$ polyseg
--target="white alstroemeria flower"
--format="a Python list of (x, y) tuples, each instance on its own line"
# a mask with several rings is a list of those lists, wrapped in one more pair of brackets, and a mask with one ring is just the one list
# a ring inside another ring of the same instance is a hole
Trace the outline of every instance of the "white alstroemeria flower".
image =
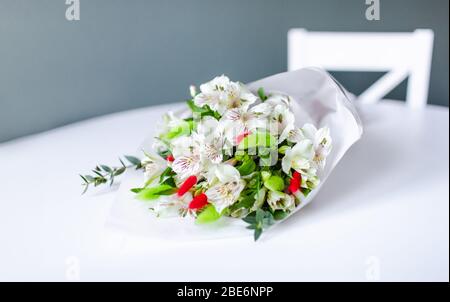
[(212, 117), (204, 117), (201, 122), (198, 123), (197, 129), (192, 135), (196, 148), (200, 154), (200, 157), (202, 161), (208, 160), (215, 164), (222, 162), (223, 156), (224, 140), (222, 127), (216, 119)]
[(184, 136), (173, 139), (170, 144), (172, 153), (175, 159), (181, 156), (188, 156), (193, 155), (195, 147), (195, 143), (193, 137), (191, 136)]
[(223, 155), (224, 139), (222, 136), (216, 136), (218, 137), (214, 137), (209, 140), (204, 142), (200, 147), (201, 157), (201, 159), (206, 160), (208, 160), (215, 164), (221, 163), (223, 159)]
[(245, 181), (240, 178), (239, 171), (231, 165), (225, 164), (220, 164), (212, 168), (212, 175), (207, 176), (209, 183), (212, 185), (206, 190), (205, 194), (208, 196), (208, 201), (213, 205), (218, 213), (220, 213), (226, 208), (236, 202), (245, 186)]
[(274, 211), (276, 210), (291, 211), (295, 209), (295, 198), (292, 196), (283, 192), (269, 191), (267, 198), (267, 201), (269, 205)]
[(172, 154), (174, 158), (172, 165), (172, 169), (177, 175), (179, 180), (182, 181), (190, 176), (199, 174), (202, 169), (202, 165), (199, 151), (196, 147), (194, 140), (192, 136), (188, 137), (181, 137), (176, 139), (172, 141), (171, 145), (172, 149)]
[(295, 122), (295, 118), (289, 106), (290, 100), (288, 96), (277, 94), (274, 95), (270, 96), (267, 100), (260, 104), (253, 107), (253, 111), (262, 113), (268, 117), (268, 121), (269, 125), (270, 133), (274, 135), (279, 135), (285, 139), (288, 135), (288, 132), (295, 128), (294, 124)]
[(181, 182), (186, 179), (190, 176), (197, 175), (202, 171), (202, 167), (200, 157), (199, 155), (191, 154), (193, 155), (186, 156), (182, 156), (175, 158), (174, 162), (172, 163), (172, 167), (173, 171), (177, 174), (178, 178), (177, 179)]
[(200, 86), (200, 93), (194, 97), (194, 102), (197, 106), (202, 107), (209, 104), (210, 108), (218, 112), (222, 115), (227, 109), (236, 108), (243, 106), (249, 106), (257, 100), (257, 97), (250, 92), (243, 84), (232, 82), (224, 75), (214, 78), (213, 80)]
[(303, 188), (314, 189), (320, 182), (320, 180), (318, 176), (317, 175), (317, 169), (313, 167), (311, 167), (311, 168), (302, 172), (302, 180), (301, 187)]
[(305, 138), (300, 128), (298, 128), (293, 125), (291, 125), (286, 128), (280, 136), (278, 142), (281, 143), (285, 140), (292, 143), (298, 143)]
[(290, 99), (289, 96), (284, 95), (280, 94), (273, 94), (269, 96), (269, 98), (263, 103), (265, 104), (272, 105), (270, 106), (274, 107), (278, 105), (283, 105), (289, 107), (290, 103)]
[(323, 169), (325, 166), (327, 157), (330, 153), (332, 148), (332, 140), (330, 135), (330, 131), (328, 127), (317, 129), (314, 125), (310, 124), (306, 124), (302, 129), (302, 134), (303, 132), (304, 137), (312, 141), (314, 146), (314, 152), (315, 152), (314, 156), (313, 161), (318, 168)]
[(238, 145), (244, 136), (247, 135), (258, 128), (267, 128), (267, 115), (263, 112), (258, 112), (253, 110), (253, 107), (249, 110), (242, 107), (228, 110), (224, 115), (220, 121), (225, 129), (225, 136), (229, 142), (233, 145)]
[(278, 135), (281, 137), (287, 137), (288, 133), (294, 128), (295, 118), (292, 112), (289, 107), (280, 104), (275, 106), (273, 110), (269, 116), (269, 125), (270, 133), (274, 135)]
[(298, 172), (301, 173), (311, 168), (311, 163), (313, 159), (314, 155), (314, 148), (313, 143), (309, 140), (306, 139), (301, 141), (295, 145), (291, 148), (286, 149), (285, 154), (282, 160), (282, 168), (285, 173), (289, 175), (291, 168), (292, 168)]
[(157, 217), (161, 217), (166, 218), (171, 217), (184, 216), (188, 213), (189, 209), (188, 207), (190, 202), (191, 202), (193, 197), (191, 193), (187, 191), (181, 198), (177, 194), (162, 196), (157, 200), (155, 201), (155, 205), (152, 209), (155, 213)]
[(276, 106), (281, 105), (289, 108), (290, 106), (290, 98), (287, 96), (279, 94), (272, 94), (268, 99), (261, 103), (253, 107), (253, 110), (256, 112), (264, 113), (266, 116), (270, 114)]
[(237, 82), (231, 82), (226, 92), (227, 102), (227, 109), (240, 108), (242, 107), (246, 110), (254, 103), (259, 99), (252, 93), (248, 89), (244, 84)]
[(167, 163), (164, 159), (157, 155), (153, 155), (146, 153), (144, 158), (141, 162), (141, 166), (143, 167), (144, 171), (145, 180), (150, 182), (161, 174), (167, 167)]
[(177, 173), (179, 179), (183, 180), (192, 175), (197, 175), (208, 169), (209, 165), (222, 162), (223, 156), (223, 148), (224, 140), (219, 123), (217, 120), (211, 117), (204, 117), (198, 124), (195, 133), (194, 131), (190, 137), (182, 137), (172, 140), (172, 153), (175, 159), (172, 165), (174, 172)]

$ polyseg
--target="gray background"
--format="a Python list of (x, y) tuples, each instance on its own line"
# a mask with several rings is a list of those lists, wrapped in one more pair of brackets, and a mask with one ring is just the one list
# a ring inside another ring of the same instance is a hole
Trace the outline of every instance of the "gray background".
[[(289, 28), (302, 27), (313, 30), (356, 31), (411, 31), (417, 28), (432, 28), (435, 32), (435, 45), (431, 79), (429, 103), (449, 106), (448, 16), (449, 0), (381, 0), (381, 21), (370, 22), (365, 19), (365, 0), (231, 0), (222, 1), (202, 0), (81, 0), (81, 21), (70, 22), (65, 19), (65, 0), (0, 0), (0, 142), (91, 117), (127, 109), (183, 100), (188, 96), (187, 85), (203, 82), (223, 72), (236, 80), (247, 82), (286, 70), (287, 32)], [(335, 76), (352, 92), (359, 93), (382, 74), (365, 73), (361, 74), (339, 73)], [(404, 83), (389, 96), (398, 99), (404, 98), (406, 88)]]

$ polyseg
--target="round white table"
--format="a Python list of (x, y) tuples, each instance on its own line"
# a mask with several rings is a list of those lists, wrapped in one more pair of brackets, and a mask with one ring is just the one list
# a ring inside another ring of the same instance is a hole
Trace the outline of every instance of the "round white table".
[(0, 281), (77, 281), (133, 281), (412, 281), (449, 281), (449, 112), (447, 108), (429, 106), (424, 110), (412, 110), (397, 102), (385, 102), (359, 108), (365, 129), (364, 137), (348, 152), (312, 203), (284, 223), (269, 231), (256, 243), (249, 238), (214, 240), (195, 242), (158, 242), (153, 239), (122, 235), (115, 236), (104, 227), (117, 187), (93, 190), (81, 197), (79, 173), (86, 173), (99, 162), (115, 164), (119, 155), (132, 153), (163, 112), (175, 105), (153, 107), (110, 115), (74, 124), (43, 133), (0, 144)]

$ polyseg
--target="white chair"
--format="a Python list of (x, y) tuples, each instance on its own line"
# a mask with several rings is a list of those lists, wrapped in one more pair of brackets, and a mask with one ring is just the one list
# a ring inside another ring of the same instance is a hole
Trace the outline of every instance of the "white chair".
[(407, 105), (413, 108), (423, 108), (427, 102), (434, 35), (433, 30), (419, 29), (411, 33), (371, 33), (343, 32), (309, 32), (304, 29), (291, 29), (288, 34), (288, 69), (293, 70), (310, 66), (321, 67), (330, 71), (382, 71), (387, 73), (358, 97), (358, 101), (366, 103), (374, 103), (380, 100), (409, 76), (407, 90), (406, 101)]

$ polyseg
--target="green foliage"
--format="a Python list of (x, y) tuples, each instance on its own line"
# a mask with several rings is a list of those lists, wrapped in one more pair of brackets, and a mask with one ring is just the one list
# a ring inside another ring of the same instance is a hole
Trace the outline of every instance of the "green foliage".
[(278, 221), (278, 220), (282, 220), (286, 218), (287, 217), (289, 213), (285, 211), (279, 210), (275, 210), (277, 211), (274, 211), (273, 215), (274, 219)]
[(133, 165), (136, 166), (137, 169), (141, 168), (141, 160), (138, 158), (133, 156), (125, 155), (125, 159)]
[(270, 211), (266, 211), (262, 209), (258, 209), (258, 210), (250, 215), (249, 215), (242, 220), (249, 224), (248, 229), (250, 229), (254, 230), (254, 240), (257, 241), (260, 237), (263, 231), (273, 224), (274, 222), (274, 218), (271, 212)]
[(161, 139), (165, 140), (169, 140), (169, 141), (175, 138), (185, 135), (189, 135), (191, 131), (192, 127), (192, 123), (191, 123), (187, 121), (181, 121), (179, 124), (173, 127), (166, 133), (160, 137)]
[(169, 185), (173, 187), (176, 187), (174, 177), (176, 174), (172, 169), (171, 167), (167, 167), (163, 172), (160, 177), (159, 182), (161, 184)]
[(196, 219), (196, 223), (201, 224), (209, 223), (213, 222), (217, 220), (221, 217), (221, 214), (217, 212), (214, 206), (210, 204), (203, 208), (201, 212), (197, 217)]
[(93, 175), (80, 175), (83, 182), (82, 185), (84, 188), (82, 194), (86, 193), (90, 186), (92, 185), (96, 187), (103, 184), (109, 183), (110, 187), (114, 182), (116, 177), (124, 173), (128, 168), (142, 169), (141, 161), (139, 158), (132, 156), (126, 155), (125, 158), (130, 164), (126, 165), (123, 160), (119, 158), (120, 166), (116, 167), (112, 167), (105, 165), (99, 165), (95, 167), (92, 171)]
[(282, 177), (274, 175), (273, 175), (268, 178), (268, 179), (264, 181), (264, 186), (268, 189), (272, 191), (279, 191), (279, 192), (283, 191), (285, 187), (285, 183)]
[(237, 166), (237, 170), (238, 170), (241, 176), (246, 176), (254, 172), (256, 168), (256, 164), (253, 159), (252, 157), (246, 156), (243, 160), (241, 165)]
[(213, 117), (218, 120), (222, 117), (221, 116), (218, 112), (211, 109), (208, 105), (204, 105), (203, 107), (198, 107), (200, 106), (195, 105), (194, 101), (191, 99), (192, 100), (188, 100), (187, 103), (188, 107), (190, 108), (192, 112), (200, 115), (200, 117), (209, 116)]
[(259, 97), (260, 98), (262, 102), (266, 101), (268, 98), (265, 93), (264, 88), (260, 87), (262, 88), (259, 88), (257, 92)]
[(175, 193), (177, 189), (169, 185), (164, 184), (153, 187), (149, 188), (144, 188), (139, 190), (136, 196), (137, 199), (145, 201), (155, 200), (156, 199), (163, 195), (170, 195)]

